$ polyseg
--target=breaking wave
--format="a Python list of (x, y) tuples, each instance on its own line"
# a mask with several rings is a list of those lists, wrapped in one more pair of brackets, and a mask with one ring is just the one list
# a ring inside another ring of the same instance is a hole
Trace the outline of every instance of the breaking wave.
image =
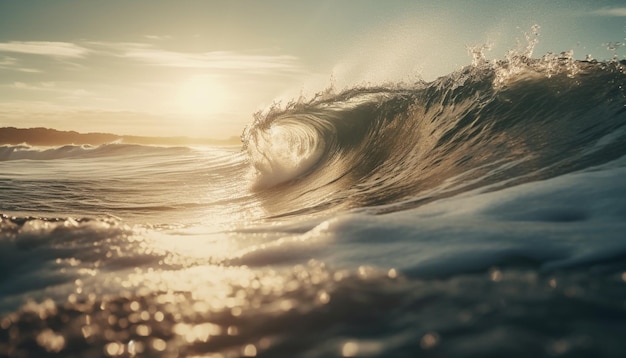
[(296, 212), (308, 207), (315, 209), (340, 204), (356, 207), (411, 201), (417, 204), (476, 188), (499, 183), (501, 187), (548, 178), (611, 161), (626, 154), (626, 78), (624, 62), (574, 61), (571, 53), (549, 54), (536, 60), (521, 54), (497, 61), (486, 61), (478, 49), (472, 65), (429, 83), (424, 82), (408, 85), (350, 88), (339, 93), (329, 90), (308, 101), (300, 100), (259, 113), (242, 135), (253, 173), (254, 187), (260, 195), (267, 194), (274, 202), (299, 200), (297, 206), (278, 205), (283, 213)]

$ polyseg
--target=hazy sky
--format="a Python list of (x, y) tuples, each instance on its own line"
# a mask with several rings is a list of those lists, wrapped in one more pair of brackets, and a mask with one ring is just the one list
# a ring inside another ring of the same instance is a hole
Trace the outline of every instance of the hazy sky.
[(339, 88), (354, 84), (430, 80), (471, 63), (465, 47), (489, 43), (493, 47), (486, 57), (493, 59), (502, 58), (535, 23), (540, 26), (539, 44), (533, 56), (570, 50), (581, 60), (589, 53), (596, 59), (625, 58), (625, 46), (611, 52), (606, 44), (626, 42), (626, 5), (621, 1), (522, 1), (421, 1), (370, 0), (262, 1), (178, 1), (0, 0), (0, 126), (30, 127), (40, 126), (85, 132), (98, 131), (142, 135), (183, 135), (218, 138), (238, 135), (252, 119), (252, 113), (276, 101), (312, 95), (328, 86), (332, 77)]

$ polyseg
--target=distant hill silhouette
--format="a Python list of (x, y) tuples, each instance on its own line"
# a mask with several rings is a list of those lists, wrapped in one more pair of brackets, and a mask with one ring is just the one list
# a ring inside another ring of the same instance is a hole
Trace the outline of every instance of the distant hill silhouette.
[(24, 143), (37, 146), (54, 146), (70, 144), (75, 144), (79, 145), (84, 144), (97, 145), (119, 141), (124, 143), (158, 145), (226, 145), (241, 144), (239, 137), (232, 137), (226, 140), (220, 140), (200, 138), (180, 137), (156, 137), (136, 136), (118, 135), (107, 133), (80, 133), (73, 131), (63, 131), (47, 128), (23, 128), (5, 127), (0, 129), (0, 145), (5, 144), (10, 144), (12, 145)]

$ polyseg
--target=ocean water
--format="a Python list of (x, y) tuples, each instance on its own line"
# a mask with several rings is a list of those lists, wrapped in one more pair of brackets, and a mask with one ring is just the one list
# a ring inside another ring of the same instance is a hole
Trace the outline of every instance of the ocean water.
[(112, 143), (99, 146), (69, 145), (60, 147), (0, 146), (0, 355), (15, 357), (253, 357), (625, 357), (626, 346), (626, 62), (575, 61), (569, 53), (532, 59), (519, 53), (497, 61), (487, 61), (477, 51), (473, 64), (432, 82), (355, 87), (338, 92), (331, 88), (310, 99), (297, 100), (259, 112), (242, 134), (242, 147), (165, 147)]

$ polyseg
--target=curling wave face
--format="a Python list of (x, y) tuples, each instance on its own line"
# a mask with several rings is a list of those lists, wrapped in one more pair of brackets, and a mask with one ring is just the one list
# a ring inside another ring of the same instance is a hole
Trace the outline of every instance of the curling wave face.
[[(493, 63), (481, 60), (459, 71), (430, 83), (418, 83), (412, 86), (353, 88), (338, 94), (328, 91), (309, 101), (292, 102), (283, 108), (274, 107), (258, 117), (242, 136), (254, 174), (254, 188), (272, 204), (278, 214), (316, 211), (325, 208), (361, 207), (407, 201), (416, 205), (472, 189), (497, 183), (502, 187), (552, 177), (609, 161), (626, 154), (625, 135), (626, 105), (624, 63), (605, 63), (574, 61), (568, 53), (536, 59), (519, 56)], [(297, 197), (297, 208), (283, 203), (294, 203)]]

